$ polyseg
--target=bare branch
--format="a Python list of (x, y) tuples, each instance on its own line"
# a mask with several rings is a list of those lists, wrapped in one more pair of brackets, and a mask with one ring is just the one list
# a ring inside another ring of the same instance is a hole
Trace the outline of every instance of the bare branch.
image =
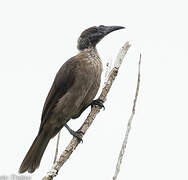
[(138, 68), (138, 75), (137, 84), (135, 96), (133, 103), (132, 112), (130, 117), (128, 121), (126, 132), (123, 142), (119, 155), (118, 160), (116, 166), (115, 175), (114, 173), (113, 180), (116, 180), (120, 170), (120, 168), (122, 161), (125, 151), (127, 144), (128, 138), (130, 131), (132, 122), (135, 112), (136, 104), (139, 90), (140, 82), (140, 73), (141, 57), (141, 53), (140, 56)]
[[(70, 156), (76, 148), (80, 142), (79, 142), (77, 138), (73, 137), (71, 141), (59, 158), (53, 166), (49, 173), (41, 180), (52, 180), (57, 174), (60, 169)], [(111, 71), (107, 81), (105, 84), (105, 85), (99, 98), (104, 101), (106, 100), (106, 97), (111, 87), (114, 80), (117, 75), (119, 68), (124, 57), (131, 45), (130, 46), (129, 42), (126, 42), (120, 51), (115, 62), (116, 62), (114, 67)], [(100, 108), (96, 106), (91, 109), (91, 111), (83, 124), (80, 128), (79, 131), (82, 132), (82, 136), (84, 135), (92, 123), (96, 116), (100, 111)]]
[(56, 148), (55, 155), (54, 159), (53, 164), (56, 162), (58, 154), (58, 149), (60, 137), (61, 131), (59, 131), (57, 138)]

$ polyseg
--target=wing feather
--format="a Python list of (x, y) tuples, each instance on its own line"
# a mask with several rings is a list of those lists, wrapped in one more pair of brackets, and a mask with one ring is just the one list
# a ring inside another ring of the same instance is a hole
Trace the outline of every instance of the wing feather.
[(45, 101), (42, 113), (41, 122), (41, 124), (39, 130), (40, 131), (47, 119), (50, 118), (50, 117), (55, 106), (59, 99), (70, 89), (73, 84), (75, 79), (75, 75), (74, 71), (76, 67), (76, 62), (74, 58), (70, 58), (67, 62), (64, 63), (57, 73), (51, 88)]

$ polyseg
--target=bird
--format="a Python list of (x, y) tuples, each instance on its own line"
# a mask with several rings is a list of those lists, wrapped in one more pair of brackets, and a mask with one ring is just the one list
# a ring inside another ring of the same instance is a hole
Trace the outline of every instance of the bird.
[(23, 173), (27, 171), (30, 173), (32, 173), (39, 167), (42, 157), (47, 146), (50, 140), (64, 127), (66, 127), (72, 135), (76, 137), (80, 140), (82, 140), (79, 134), (68, 126), (67, 123), (70, 119), (75, 119), (79, 117), (86, 108), (90, 106), (97, 105), (104, 108), (103, 101), (99, 99), (94, 100), (100, 86), (102, 70), (102, 62), (97, 51), (96, 46), (105, 36), (114, 31), (125, 28), (122, 26), (107, 26), (101, 25), (99, 26), (93, 26), (83, 31), (78, 39), (77, 44), (78, 54), (72, 57), (64, 63), (57, 73), (53, 83), (45, 101), (42, 112), (41, 121), (38, 133), (30, 148), (22, 162), (19, 169), (19, 173)]

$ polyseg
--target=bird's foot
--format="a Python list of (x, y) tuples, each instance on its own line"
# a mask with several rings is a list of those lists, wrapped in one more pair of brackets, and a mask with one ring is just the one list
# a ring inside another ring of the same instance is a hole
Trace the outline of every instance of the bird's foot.
[(71, 134), (79, 140), (79, 142), (83, 143), (82, 135), (81, 135), (80, 131), (73, 131), (73, 134)]
[(79, 142), (83, 143), (81, 131), (75, 131), (70, 128), (66, 123), (65, 126), (70, 133), (72, 135), (78, 139), (79, 141)]
[(105, 106), (103, 105), (104, 101), (100, 99), (95, 99), (97, 100), (93, 100), (91, 104), (91, 107), (96, 106), (97, 106), (101, 109), (102, 107), (104, 111), (105, 110)]

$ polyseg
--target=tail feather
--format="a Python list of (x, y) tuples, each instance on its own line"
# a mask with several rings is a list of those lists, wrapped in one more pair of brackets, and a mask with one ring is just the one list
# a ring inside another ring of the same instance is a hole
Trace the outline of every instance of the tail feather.
[(37, 169), (39, 167), (41, 159), (46, 148), (49, 142), (50, 138), (47, 136), (42, 132), (39, 134), (38, 134), (30, 148), (25, 157), (19, 169), (19, 173), (25, 173), (23, 172), (28, 171), (30, 173), (34, 172), (36, 168)]

